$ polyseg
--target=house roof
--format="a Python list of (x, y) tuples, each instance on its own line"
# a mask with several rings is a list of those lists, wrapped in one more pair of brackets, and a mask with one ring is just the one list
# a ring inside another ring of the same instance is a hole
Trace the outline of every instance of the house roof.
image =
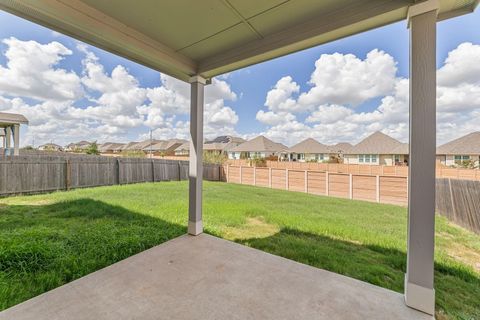
[[(364, 139), (362, 141), (355, 145), (346, 152), (346, 154), (408, 154), (408, 144), (406, 150), (405, 149), (405, 144), (381, 132), (377, 131)], [(406, 151), (406, 153), (401, 153), (400, 151)]]
[(186, 142), (182, 144), (175, 149), (175, 151), (189, 151), (189, 149), (190, 143), (188, 142)]
[(10, 113), (0, 112), (0, 125), (4, 125), (21, 124), (27, 124), (29, 123), (28, 119), (24, 116), (20, 114), (16, 114)]
[(437, 154), (444, 155), (480, 155), (480, 131), (478, 132), (473, 132), (454, 140), (449, 142), (442, 145), (437, 148)]
[(318, 154), (327, 153), (333, 153), (336, 151), (333, 151), (331, 147), (328, 146), (323, 144), (312, 138), (307, 138), (301, 142), (291, 147), (288, 151), (292, 153)]
[(270, 140), (263, 136), (259, 136), (255, 138), (245, 142), (229, 150), (232, 152), (274, 152), (274, 153), (286, 151), (288, 150), (288, 147), (280, 143), (277, 143), (271, 140)]
[(203, 146), (204, 150), (213, 150), (228, 151), (242, 143), (246, 142), (243, 138), (231, 136), (219, 136), (212, 140), (205, 142)]
[(329, 147), (335, 151), (335, 152), (342, 153), (347, 153), (353, 146), (352, 144), (345, 142), (341, 142), (343, 143), (338, 143), (334, 145), (333, 145)]
[[(251, 1), (241, 0), (220, 1), (216, 0), (193, 1), (189, 0), (165, 1), (137, 1), (133, 4), (131, 0), (116, 0), (113, 6), (111, 0), (77, 0), (73, 6), (69, 1), (38, 0), (33, 1), (9, 0), (0, 2), (0, 9), (7, 11), (77, 39), (185, 81), (197, 74), (207, 79), (227, 72), (372, 29), (406, 19), (409, 7), (419, 0), (346, 0), (324, 1), (300, 0), (293, 1), (277, 0)], [(438, 21), (474, 11), (479, 0), (439, 0)]]
[[(186, 143), (186, 140), (180, 139), (169, 139), (171, 140), (161, 141), (153, 145), (152, 144), (151, 150), (154, 151), (170, 151), (174, 150), (179, 146), (184, 143)], [(150, 146), (146, 149), (150, 150)]]
[(62, 149), (63, 147), (57, 144), (53, 143), (48, 143), (41, 145), (37, 148), (42, 148), (49, 147), (53, 148)]
[(113, 151), (118, 149), (119, 148), (124, 146), (124, 144), (122, 143), (115, 143), (107, 142), (102, 144), (98, 145), (100, 153), (101, 152), (105, 152), (111, 150)]

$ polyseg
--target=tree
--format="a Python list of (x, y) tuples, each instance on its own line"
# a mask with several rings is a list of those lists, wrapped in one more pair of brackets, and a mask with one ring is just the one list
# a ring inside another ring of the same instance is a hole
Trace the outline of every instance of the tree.
[(96, 141), (90, 144), (86, 150), (86, 154), (93, 155), (99, 155), (98, 146), (96, 142)]

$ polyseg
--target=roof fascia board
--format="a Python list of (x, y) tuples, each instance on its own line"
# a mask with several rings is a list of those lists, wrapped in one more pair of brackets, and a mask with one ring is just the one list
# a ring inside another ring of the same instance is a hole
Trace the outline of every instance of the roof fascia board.
[(77, 39), (110, 52), (141, 64), (158, 71), (172, 76), (187, 82), (191, 76), (196, 74), (197, 66), (196, 62), (177, 52), (167, 46), (144, 35), (78, 0), (63, 1), (59, 0), (30, 0), (26, 1), (14, 0), (0, 0), (0, 9), (1, 9)]

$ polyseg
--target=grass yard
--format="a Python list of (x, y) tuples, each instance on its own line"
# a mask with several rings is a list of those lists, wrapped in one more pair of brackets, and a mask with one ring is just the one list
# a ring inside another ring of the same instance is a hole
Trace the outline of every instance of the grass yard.
[[(164, 182), (162, 183), (92, 188), (51, 194), (0, 199), (0, 309), (4, 309), (182, 234), (186, 233), (188, 182)], [(204, 186), (204, 220), (206, 232), (300, 262), (339, 273), (397, 291), (402, 293), (406, 260), (406, 209), (401, 207), (326, 197), (233, 184), (206, 182)], [(480, 319), (480, 237), (448, 222), (443, 217), (436, 217), (436, 239), (435, 274), (437, 319)]]

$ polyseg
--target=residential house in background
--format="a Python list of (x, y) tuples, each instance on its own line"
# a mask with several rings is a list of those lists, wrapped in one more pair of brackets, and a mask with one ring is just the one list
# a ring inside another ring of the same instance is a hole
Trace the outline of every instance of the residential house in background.
[(38, 148), (38, 150), (43, 151), (58, 151), (60, 152), (64, 150), (63, 147), (57, 144), (53, 143), (45, 143), (47, 144), (40, 145)]
[(98, 147), (98, 149), (101, 154), (113, 154), (118, 153), (118, 151), (126, 144), (122, 143), (117, 143), (105, 142), (107, 143), (100, 144)]
[(245, 142), (233, 148), (228, 151), (228, 159), (243, 159), (266, 158), (279, 158), (281, 155), (286, 153), (289, 148), (284, 145), (270, 140), (263, 136), (259, 136), (251, 140)]
[(203, 146), (203, 150), (206, 152), (218, 153), (219, 154), (223, 153), (227, 154), (229, 150), (245, 142), (243, 138), (231, 136), (219, 136), (212, 140), (205, 142)]
[(75, 143), (71, 143), (66, 146), (65, 146), (64, 150), (67, 152), (84, 152), (91, 144), (91, 142), (83, 140)]
[(446, 166), (470, 166), (477, 168), (480, 166), (480, 132), (473, 132), (471, 133), (449, 142), (442, 145), (437, 148), (437, 161)]
[(399, 141), (383, 133), (377, 131), (349, 149), (345, 152), (343, 162), (347, 164), (388, 165), (386, 166), (398, 165), (408, 165), (408, 156), (409, 152), (408, 148), (408, 144)]
[(174, 150), (174, 155), (177, 156), (189, 156), (189, 149), (190, 143), (188, 142), (182, 144)]
[(288, 161), (309, 162), (320, 162), (333, 161), (338, 158), (338, 154), (329, 146), (323, 144), (312, 138), (308, 138), (297, 144), (288, 149)]
[(188, 144), (187, 140), (181, 139), (172, 139), (164, 141), (160, 141), (154, 144), (150, 147), (150, 146), (142, 150), (144, 151), (148, 154), (151, 150), (154, 156), (171, 156), (176, 155), (176, 149), (180, 146), (186, 143)]

